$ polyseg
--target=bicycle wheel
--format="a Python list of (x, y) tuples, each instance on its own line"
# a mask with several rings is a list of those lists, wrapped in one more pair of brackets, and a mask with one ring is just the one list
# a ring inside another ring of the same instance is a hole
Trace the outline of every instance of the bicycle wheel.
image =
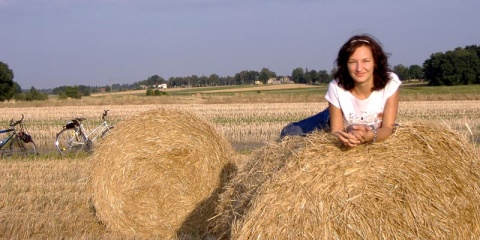
[(26, 143), (19, 138), (15, 137), (11, 139), (10, 143), (8, 143), (6, 147), (2, 152), (2, 157), (6, 158), (11, 157), (25, 157), (37, 155), (37, 149), (36, 144), (32, 141)]
[(84, 146), (84, 141), (83, 136), (82, 136), (77, 132), (75, 128), (65, 128), (58, 133), (56, 138), (55, 145), (58, 151), (63, 155), (71, 154), (72, 153), (76, 153), (82, 150)]

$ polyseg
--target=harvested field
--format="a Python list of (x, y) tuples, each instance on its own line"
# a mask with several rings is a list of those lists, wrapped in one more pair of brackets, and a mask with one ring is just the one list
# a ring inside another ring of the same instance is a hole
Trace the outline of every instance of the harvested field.
[[(55, 134), (61, 130), (63, 125), (69, 120), (75, 117), (86, 117), (85, 125), (90, 129), (100, 123), (103, 109), (110, 109), (109, 118), (114, 124), (140, 112), (151, 110), (161, 106), (168, 109), (184, 109), (196, 113), (213, 123), (214, 127), (223, 135), (239, 150), (248, 150), (250, 146), (258, 146), (270, 141), (275, 141), (282, 127), (291, 121), (296, 121), (314, 114), (322, 110), (328, 105), (324, 102), (317, 102), (313, 103), (276, 103), (242, 104), (167, 104), (159, 105), (154, 104), (136, 105), (132, 104), (114, 105), (110, 104), (102, 105), (42, 107), (27, 107), (9, 108), (9, 114), (0, 116), (0, 126), (7, 126), (11, 118), (18, 118), (25, 113), (25, 122), (39, 148), (43, 153), (54, 152), (54, 143)], [(464, 136), (474, 141), (480, 137), (480, 101), (412, 101), (400, 103), (398, 121), (400, 123), (415, 120), (431, 120), (446, 124), (458, 131)]]
[[(326, 106), (326, 102), (300, 102), (213, 104), (201, 104), (205, 97), (201, 96), (190, 96), (179, 99), (183, 104), (176, 103), (173, 99), (167, 105), (154, 99), (145, 103), (132, 96), (119, 96), (118, 103), (115, 97), (103, 97), (75, 101), (57, 102), (53, 99), (50, 106), (19, 103), (0, 103), (1, 107), (8, 110), (6, 115), (0, 116), (0, 126), (7, 126), (10, 119), (19, 117), (24, 114), (27, 128), (37, 143), (41, 154), (37, 158), (11, 161), (0, 160), (0, 221), (0, 239), (53, 239), (57, 238), (80, 239), (118, 239), (122, 234), (110, 231), (95, 217), (87, 187), (90, 162), (90, 156), (81, 155), (76, 158), (63, 158), (55, 151), (53, 143), (55, 135), (69, 119), (76, 117), (87, 117), (86, 126), (90, 129), (99, 123), (103, 109), (109, 109), (110, 122), (117, 124), (139, 113), (163, 107), (167, 109), (183, 109), (193, 112), (213, 125), (216, 131), (230, 142), (240, 156), (236, 163), (239, 167), (246, 164), (256, 150), (266, 146), (274, 148), (280, 129), (289, 122), (298, 120), (320, 111)], [(472, 101), (415, 101), (401, 102), (398, 119), (399, 124), (420, 120), (448, 126), (473, 143), (480, 143), (480, 100)], [(478, 157), (480, 153), (478, 145), (474, 150)], [(126, 237), (132, 239), (136, 237)]]

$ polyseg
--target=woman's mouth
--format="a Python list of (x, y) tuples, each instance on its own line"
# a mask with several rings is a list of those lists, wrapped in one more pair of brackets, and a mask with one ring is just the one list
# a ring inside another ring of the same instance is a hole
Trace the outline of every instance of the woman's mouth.
[(362, 77), (366, 74), (364, 73), (355, 73), (355, 76), (358, 77)]

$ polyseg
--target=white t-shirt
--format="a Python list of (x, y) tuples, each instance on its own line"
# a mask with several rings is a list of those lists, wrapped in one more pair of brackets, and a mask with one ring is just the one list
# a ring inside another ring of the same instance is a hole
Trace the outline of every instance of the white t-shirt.
[(395, 73), (390, 73), (390, 80), (387, 84), (384, 89), (377, 91), (373, 91), (367, 99), (362, 100), (358, 99), (348, 91), (339, 86), (336, 80), (332, 80), (329, 84), (327, 93), (325, 97), (331, 104), (341, 109), (344, 117), (344, 127), (354, 124), (365, 124), (372, 127), (377, 128), (381, 127), (382, 118), (385, 104), (388, 98), (394, 94), (401, 84), (401, 82)]

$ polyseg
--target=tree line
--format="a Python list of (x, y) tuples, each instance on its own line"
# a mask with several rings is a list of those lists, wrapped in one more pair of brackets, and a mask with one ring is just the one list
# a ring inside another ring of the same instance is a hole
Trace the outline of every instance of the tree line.
[(425, 61), (423, 65), (424, 78), (428, 80), (429, 85), (445, 85), (449, 86), (454, 85), (459, 85), (480, 84), (480, 45), (471, 45), (464, 48), (457, 48), (452, 51), (448, 51), (444, 53), (438, 53), (432, 54), (430, 58)]
[[(17, 82), (13, 81), (14, 76), (13, 72), (6, 63), (0, 61), (0, 101), (8, 101), (12, 99), (23, 101), (44, 100), (48, 99), (48, 93), (59, 95), (59, 99), (68, 98), (80, 98), (83, 96), (88, 96), (92, 93), (101, 92), (122, 91), (140, 89), (152, 89), (161, 84), (167, 84), (168, 88), (185, 87), (199, 87), (218, 86), (241, 85), (248, 85), (260, 83), (266, 84), (269, 79), (287, 79), (291, 82), (295, 83), (312, 84), (325, 84), (332, 80), (335, 69), (330, 71), (324, 70), (312, 70), (304, 69), (300, 67), (293, 69), (290, 76), (283, 76), (279, 75), (267, 68), (263, 68), (259, 71), (249, 70), (244, 70), (237, 73), (233, 76), (220, 76), (216, 74), (212, 74), (208, 76), (200, 76), (194, 75), (183, 77), (171, 77), (167, 80), (157, 75), (151, 76), (144, 80), (136, 82), (132, 84), (114, 84), (103, 86), (87, 86), (83, 85), (75, 86), (63, 86), (57, 87), (48, 92), (36, 90), (33, 86), (28, 90), (23, 90)], [(417, 65), (405, 66), (401, 64), (393, 66), (392, 70), (403, 80), (418, 79), (416, 80), (424, 81), (433, 86), (445, 85), (480, 84), (480, 46), (476, 45), (471, 45), (463, 48), (459, 47), (445, 53), (439, 52), (432, 54), (429, 59), (425, 60), (422, 66)], [(148, 95), (159, 95), (154, 91), (150, 91)]]
[(242, 85), (250, 85), (259, 83), (266, 84), (268, 80), (273, 79), (279, 80), (282, 79), (287, 79), (293, 83), (316, 84), (322, 84), (327, 83), (332, 79), (333, 73), (330, 73), (325, 70), (318, 70), (320, 71), (304, 69), (299, 67), (293, 70), (291, 76), (285, 76), (279, 75), (265, 67), (261, 71), (249, 70), (244, 70), (237, 73), (233, 76), (222, 77), (216, 74), (212, 74), (209, 76), (200, 76), (194, 75), (183, 77), (172, 77), (167, 80), (157, 75), (153, 75), (145, 80), (136, 83), (137, 86), (157, 86), (160, 84), (167, 84), (168, 88), (187, 87), (204, 87), (219, 86)]

